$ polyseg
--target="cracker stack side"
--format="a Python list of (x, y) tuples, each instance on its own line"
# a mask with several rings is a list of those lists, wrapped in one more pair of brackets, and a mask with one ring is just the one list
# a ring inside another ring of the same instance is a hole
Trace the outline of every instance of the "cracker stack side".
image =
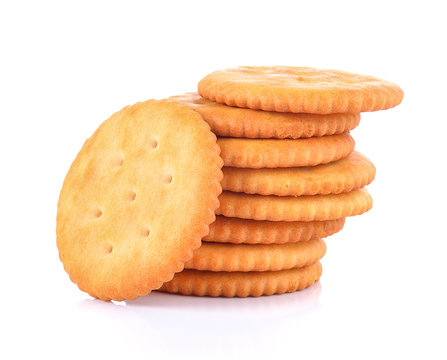
[[(339, 74), (341, 78), (330, 79), (334, 85), (332, 92), (326, 90), (331, 86), (306, 82), (307, 68), (264, 67), (255, 69), (250, 67), (227, 70), (210, 74), (199, 83), (199, 93), (190, 93), (170, 99), (187, 104), (198, 111), (216, 133), (224, 162), (222, 186), (224, 191), (219, 197), (220, 205), (215, 223), (211, 225), (209, 235), (204, 238), (202, 247), (195, 251), (192, 259), (185, 264), (185, 270), (175, 275), (173, 280), (164, 284), (160, 290), (185, 295), (239, 297), (279, 294), (303, 289), (317, 282), (322, 274), (320, 260), (326, 252), (326, 244), (322, 239), (342, 230), (346, 217), (362, 214), (372, 208), (372, 200), (365, 187), (374, 180), (375, 168), (371, 161), (354, 149), (354, 141), (348, 132), (359, 124), (361, 111), (379, 110), (397, 105), (402, 99), (403, 92), (394, 84), (370, 77), (346, 73)], [(362, 92), (349, 92), (351, 78), (362, 86)], [(296, 77), (304, 71), (304, 84), (296, 84)], [(312, 76), (323, 76), (321, 71), (314, 69)]]

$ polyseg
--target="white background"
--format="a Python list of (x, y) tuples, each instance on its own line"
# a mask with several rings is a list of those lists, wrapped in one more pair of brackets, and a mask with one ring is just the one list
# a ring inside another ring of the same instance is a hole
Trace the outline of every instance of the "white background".
[[(0, 194), (1, 358), (165, 358), (278, 358), (285, 356), (292, 358), (446, 358), (446, 259), (446, 107), (446, 20), (441, 1), (335, 1), (245, 2), (241, 1), (125, 2), (1, 1), (0, 10), (0, 155)], [(372, 159), (378, 170), (375, 182), (369, 188), (375, 202), (372, 212), (348, 220), (342, 232), (327, 239), (328, 251), (323, 261), (323, 275), (319, 284), (300, 293), (252, 299), (218, 299), (185, 297), (155, 293), (135, 301), (107, 303), (91, 299), (70, 282), (59, 261), (55, 241), (56, 204), (64, 176), (82, 144), (103, 120), (125, 105), (150, 98), (160, 98), (195, 90), (197, 82), (210, 71), (240, 65), (271, 65), (275, 64), (332, 68), (374, 75), (396, 82), (406, 91), (403, 104), (392, 110), (364, 114), (360, 126), (352, 132), (359, 150)]]

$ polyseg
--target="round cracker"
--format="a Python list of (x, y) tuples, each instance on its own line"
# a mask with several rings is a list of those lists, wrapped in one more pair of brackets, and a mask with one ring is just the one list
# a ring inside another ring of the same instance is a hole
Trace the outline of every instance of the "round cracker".
[(186, 106), (171, 102), (151, 100), (126, 107), (106, 120), (85, 143), (73, 163), (65, 179), (59, 199), (57, 218), (57, 242), (60, 258), (71, 279), (79, 288), (92, 296), (105, 300), (133, 299), (147, 294), (172, 278), (175, 272), (181, 271), (185, 262), (191, 258), (193, 251), (200, 246), (202, 237), (208, 233), (209, 225), (215, 220), (214, 212), (218, 205), (217, 197), (221, 190), (222, 164), (215, 136), (199, 114)]
[(251, 272), (216, 272), (192, 270), (185, 270), (175, 275), (173, 279), (169, 282), (164, 284), (159, 290), (161, 291), (186, 295), (221, 297), (246, 297), (250, 296), (255, 297), (259, 296), (288, 293), (301, 290), (314, 284), (320, 278), (322, 271), (322, 267), (320, 261), (302, 268), (277, 271)]
[(325, 114), (338, 113), (355, 113), (387, 109), (400, 104), (403, 98), (403, 91), (395, 84), (375, 77), (350, 73), (336, 70), (326, 70), (302, 67), (274, 66), (272, 67), (242, 67), (212, 72), (200, 81), (198, 87), (199, 94), (206, 99), (231, 106), (269, 111), (284, 112)]
[(208, 122), (212, 130), (216, 135), (228, 137), (247, 138), (266, 138), (291, 139), (315, 137), (343, 133), (353, 129), (359, 125), (360, 119), (360, 114), (345, 113), (321, 115), (300, 113), (302, 114), (272, 112), (232, 107), (206, 100), (197, 93), (187, 93), (183, 95), (170, 97), (168, 99), (188, 105), (201, 114), (204, 120)]
[(303, 196), (297, 197), (288, 197), (253, 195), (224, 191), (219, 197), (220, 203), (220, 207), (216, 210), (216, 214), (231, 217), (236, 217), (245, 219), (279, 221), (321, 221), (338, 219), (344, 217), (353, 216), (362, 214), (371, 209), (372, 205), (372, 199), (366, 189), (361, 189), (345, 193), (324, 195)]
[(229, 272), (240, 271), (244, 272), (251, 271), (276, 271), (301, 267), (309, 265), (319, 260), (325, 255), (326, 249), (326, 244), (321, 238), (307, 241), (294, 243), (262, 245), (237, 244), (203, 243), (201, 247), (195, 251), (192, 259), (185, 263), (185, 269), (189, 269), (213, 271), (225, 271)]
[(299, 139), (256, 139), (234, 138), (218, 138), (217, 142), (221, 149), (221, 155), (225, 166), (244, 168), (267, 168), (290, 167), (312, 166), (327, 163), (341, 159), (349, 155), (354, 149), (355, 143), (352, 137), (349, 133), (340, 134), (320, 137)]
[(210, 225), (210, 231), (208, 235), (201, 240), (207, 242), (214, 242), (240, 244), (278, 244), (291, 243), (326, 237), (336, 233), (342, 229), (345, 222), (344, 218), (334, 220), (322, 221), (310, 221), (306, 222), (294, 221), (265, 221), (216, 216), (216, 221)]
[(364, 156), (358, 152), (354, 151), (345, 158), (331, 163), (308, 167), (283, 168), (269, 169), (271, 168), (258, 169), (227, 167), (222, 168), (224, 175), (222, 182), (222, 186), (224, 190), (253, 194), (287, 196), (294, 196), (338, 193), (350, 191), (361, 188), (371, 183), (374, 178), (376, 170), (372, 162)]

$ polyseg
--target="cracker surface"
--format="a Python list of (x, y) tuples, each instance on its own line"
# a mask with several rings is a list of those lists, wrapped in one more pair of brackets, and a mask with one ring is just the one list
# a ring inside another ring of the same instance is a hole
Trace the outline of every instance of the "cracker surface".
[(322, 271), (322, 267), (320, 262), (315, 263), (301, 268), (277, 271), (245, 272), (216, 272), (192, 270), (185, 270), (175, 275), (173, 279), (169, 282), (164, 284), (159, 290), (161, 291), (186, 295), (221, 297), (255, 297), (265, 295), (282, 294), (301, 290), (314, 284), (320, 278)]
[(185, 264), (185, 269), (189, 269), (213, 271), (225, 271), (229, 272), (238, 271), (276, 271), (301, 267), (309, 265), (321, 259), (324, 255), (326, 251), (326, 244), (321, 238), (312, 240), (293, 243), (264, 245), (260, 244), (255, 245), (241, 244), (203, 243), (201, 247), (194, 251), (193, 258)]
[(222, 164), (215, 136), (198, 114), (186, 106), (169, 102), (151, 100), (123, 108), (105, 121), (85, 143), (73, 163), (65, 179), (58, 202), (57, 225), (57, 243), (60, 258), (71, 279), (79, 288), (92, 296), (105, 300), (133, 299), (148, 293), (173, 277), (174, 273), (182, 270), (185, 262), (191, 258), (194, 250), (200, 246), (202, 237), (208, 234), (209, 226), (215, 219), (214, 212), (218, 205), (218, 196), (221, 191)]
[(300, 139), (256, 139), (234, 138), (218, 138), (218, 144), (221, 149), (221, 155), (225, 166), (243, 168), (267, 168), (290, 167), (312, 166), (332, 162), (343, 158), (349, 155), (354, 149), (355, 143), (352, 136), (348, 133), (334, 135)]
[(225, 167), (222, 169), (224, 174), (222, 182), (222, 186), (224, 190), (253, 194), (287, 196), (294, 196), (338, 193), (347, 192), (364, 187), (372, 182), (374, 178), (376, 170), (372, 162), (364, 156), (358, 152), (354, 151), (345, 158), (330, 163), (309, 167), (252, 169), (248, 168)]
[(360, 119), (360, 113), (346, 113), (319, 115), (320, 114), (308, 114), (284, 113), (255, 110), (228, 106), (207, 100), (196, 93), (189, 93), (182, 95), (174, 96), (167, 99), (188, 105), (201, 114), (204, 120), (208, 122), (213, 132), (217, 135), (227, 137), (250, 138), (266, 138), (291, 139), (315, 137), (343, 133), (353, 129), (358, 126)]
[(360, 189), (349, 192), (337, 194), (305, 196), (294, 197), (288, 196), (272, 196), (252, 195), (225, 191), (219, 196), (220, 206), (216, 212), (216, 214), (228, 217), (236, 217), (245, 219), (279, 221), (319, 221), (332, 220), (350, 216), (360, 215), (371, 209), (372, 205), (372, 199), (366, 189)]
[(345, 222), (344, 218), (334, 220), (320, 221), (274, 221), (243, 219), (231, 217), (220, 216), (216, 216), (216, 221), (210, 225), (210, 233), (202, 239), (206, 242), (218, 242), (240, 244), (278, 244), (291, 243), (327, 237), (339, 231), (343, 228)]
[(269, 111), (284, 112), (325, 114), (340, 113), (357, 113), (387, 109), (399, 105), (403, 98), (403, 91), (394, 83), (371, 76), (357, 74), (335, 70), (327, 70), (304, 67), (276, 66), (265, 67), (248, 66), (216, 71), (208, 75), (198, 83), (198, 93), (206, 99), (231, 106)]

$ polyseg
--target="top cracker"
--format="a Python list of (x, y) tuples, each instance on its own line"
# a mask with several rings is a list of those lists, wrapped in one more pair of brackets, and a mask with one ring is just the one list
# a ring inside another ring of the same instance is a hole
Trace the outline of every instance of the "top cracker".
[(396, 106), (402, 102), (403, 92), (396, 84), (370, 76), (334, 70), (326, 70), (302, 67), (274, 66), (272, 67), (240, 67), (231, 69), (216, 71), (208, 75), (199, 82), (198, 89), (201, 96), (212, 101), (232, 106), (269, 111), (284, 112), (324, 114), (341, 113), (354, 113), (387, 109)]
[(208, 234), (209, 226), (215, 219), (214, 211), (218, 206), (218, 196), (221, 192), (222, 164), (215, 136), (200, 115), (186, 106), (170, 102), (151, 100), (126, 107), (106, 120), (85, 143), (73, 163), (65, 179), (58, 203), (57, 224), (57, 243), (60, 258), (71, 279), (82, 290), (95, 297), (105, 300), (131, 299), (147, 294), (173, 278), (174, 273), (182, 270), (185, 262), (191, 258), (194, 250), (201, 246), (201, 238)]

